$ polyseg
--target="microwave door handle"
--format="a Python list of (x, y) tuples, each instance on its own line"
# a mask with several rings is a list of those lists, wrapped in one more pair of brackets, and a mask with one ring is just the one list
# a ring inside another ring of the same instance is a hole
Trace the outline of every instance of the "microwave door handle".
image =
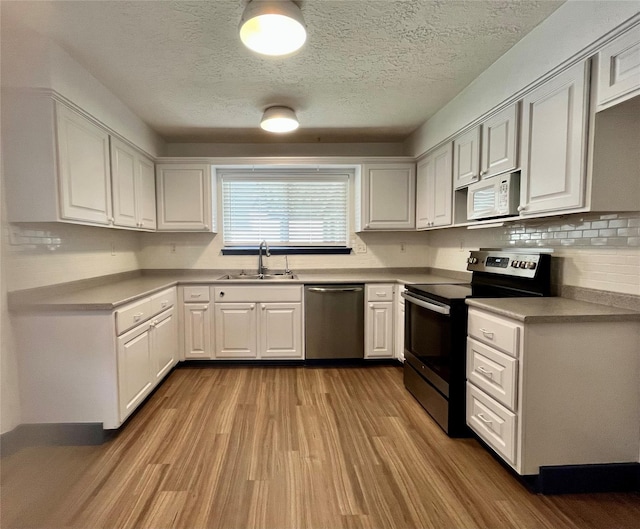
[(445, 315), (450, 315), (450, 307), (443, 305), (438, 304), (424, 301), (416, 298), (405, 292), (400, 295), (406, 300), (411, 303), (426, 309)]

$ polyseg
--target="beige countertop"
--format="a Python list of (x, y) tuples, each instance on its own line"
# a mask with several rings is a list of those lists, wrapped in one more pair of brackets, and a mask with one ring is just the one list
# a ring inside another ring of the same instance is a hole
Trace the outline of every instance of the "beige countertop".
[(640, 312), (598, 304), (557, 297), (545, 297), (539, 298), (525, 297), (523, 298), (499, 298), (491, 299), (475, 298), (466, 300), (467, 305), (492, 312), (499, 315), (527, 323), (551, 323), (613, 321), (640, 321)]
[(11, 310), (64, 310), (68, 311), (81, 310), (112, 310), (122, 305), (172, 286), (203, 283), (229, 285), (233, 284), (278, 285), (287, 285), (345, 283), (398, 283), (402, 284), (415, 283), (467, 283), (469, 279), (463, 279), (459, 273), (448, 276), (441, 272), (433, 273), (424, 269), (391, 269), (387, 270), (371, 269), (354, 270), (300, 271), (295, 273), (297, 279), (272, 281), (256, 280), (221, 280), (220, 278), (231, 271), (224, 270), (204, 270), (146, 271), (141, 274), (131, 273), (59, 285), (9, 293), (9, 305)]

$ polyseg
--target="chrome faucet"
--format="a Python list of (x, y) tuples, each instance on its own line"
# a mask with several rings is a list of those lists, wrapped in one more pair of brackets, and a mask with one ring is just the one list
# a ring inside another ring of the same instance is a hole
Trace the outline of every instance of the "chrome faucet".
[(268, 244), (265, 239), (260, 243), (259, 248), (258, 271), (258, 275), (262, 277), (266, 268), (263, 264), (263, 255), (262, 253), (264, 245), (265, 249), (265, 256), (267, 257), (271, 256)]

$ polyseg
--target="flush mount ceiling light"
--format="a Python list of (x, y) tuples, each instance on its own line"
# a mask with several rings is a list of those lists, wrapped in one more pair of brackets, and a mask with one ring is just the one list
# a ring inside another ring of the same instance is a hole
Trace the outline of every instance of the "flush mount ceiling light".
[(306, 31), (300, 8), (290, 0), (252, 0), (244, 10), (240, 24), (240, 37), (245, 46), (258, 53), (273, 56), (287, 55), (299, 49), (304, 43), (306, 39)]
[(299, 125), (295, 112), (291, 108), (282, 106), (274, 106), (268, 108), (265, 110), (260, 124), (261, 128), (269, 132), (280, 133), (290, 132), (297, 129)]

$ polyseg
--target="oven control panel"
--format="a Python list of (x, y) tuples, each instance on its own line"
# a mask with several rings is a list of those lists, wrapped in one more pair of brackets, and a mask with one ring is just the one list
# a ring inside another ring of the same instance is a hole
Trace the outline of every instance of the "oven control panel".
[(516, 252), (512, 250), (479, 250), (475, 251), (471, 251), (467, 261), (467, 270), (476, 272), (484, 272), (505, 275), (529, 278), (535, 278), (541, 259), (541, 253), (520, 251)]

